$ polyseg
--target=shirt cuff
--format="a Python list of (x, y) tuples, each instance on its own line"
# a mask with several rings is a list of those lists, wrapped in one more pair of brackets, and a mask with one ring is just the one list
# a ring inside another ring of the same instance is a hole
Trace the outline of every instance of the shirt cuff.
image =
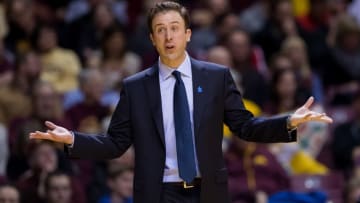
[(291, 125), (291, 120), (290, 122), (291, 115), (292, 114), (288, 115), (286, 120), (287, 124), (287, 129), (289, 133), (290, 133), (298, 128), (297, 127), (296, 125), (295, 127)]
[(72, 144), (67, 144), (68, 149), (69, 148), (73, 148), (75, 140), (75, 136), (73, 131), (70, 131), (70, 132), (72, 136)]

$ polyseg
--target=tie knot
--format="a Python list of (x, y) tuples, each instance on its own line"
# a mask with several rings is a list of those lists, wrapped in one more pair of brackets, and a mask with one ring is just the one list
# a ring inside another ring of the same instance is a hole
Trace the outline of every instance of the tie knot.
[(175, 70), (175, 71), (172, 72), (172, 76), (173, 74), (178, 82), (179, 81), (181, 80), (181, 73), (180, 72)]

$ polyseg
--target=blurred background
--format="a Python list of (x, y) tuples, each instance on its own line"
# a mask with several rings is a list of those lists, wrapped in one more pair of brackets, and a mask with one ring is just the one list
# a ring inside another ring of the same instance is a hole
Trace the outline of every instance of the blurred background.
[[(235, 81), (244, 98), (245, 106), (256, 116), (270, 116), (275, 114), (290, 113), (312, 95), (315, 99), (314, 110), (327, 112), (334, 120), (334, 124), (309, 123), (298, 128), (299, 139), (296, 143), (284, 144), (258, 144), (246, 142), (233, 137), (225, 125), (223, 149), (229, 173), (229, 189), (233, 203), (300, 202), (360, 203), (360, 0), (184, 0), (179, 2), (190, 10), (192, 37), (188, 45), (188, 53), (194, 58), (222, 64), (231, 69)], [(44, 121), (49, 120), (73, 130), (91, 133), (105, 133), (112, 113), (118, 101), (123, 79), (156, 63), (158, 56), (149, 39), (149, 33), (146, 23), (147, 10), (160, 0), (0, 0), (0, 200), (27, 203), (132, 203), (132, 187), (134, 160), (134, 152), (131, 147), (122, 158), (106, 161), (68, 160), (63, 152), (63, 146), (44, 141), (29, 141), (28, 133), (37, 130), (45, 130)]]

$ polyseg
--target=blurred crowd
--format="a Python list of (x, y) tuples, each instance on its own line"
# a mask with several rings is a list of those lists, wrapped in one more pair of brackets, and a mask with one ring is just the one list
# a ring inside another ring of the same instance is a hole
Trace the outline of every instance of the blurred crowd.
[[(327, 112), (334, 120), (334, 124), (309, 123), (298, 128), (298, 142), (288, 144), (263, 144), (246, 142), (233, 137), (225, 125), (223, 150), (229, 173), (229, 188), (233, 202), (276, 202), (286, 198), (294, 198), (286, 202), (295, 202), (296, 198), (307, 198), (316, 202), (327, 201), (353, 203), (360, 202), (360, 0), (184, 0), (178, 1), (190, 9), (192, 37), (187, 50), (192, 57), (224, 65), (231, 70), (235, 82), (244, 97), (244, 105), (256, 116), (268, 116), (277, 114), (290, 113), (312, 95), (315, 99), (314, 109)], [(72, 130), (90, 133), (105, 133), (112, 113), (118, 101), (123, 79), (156, 63), (158, 56), (150, 40), (146, 20), (147, 11), (157, 0), (0, 0), (0, 202), (27, 203), (132, 203), (134, 152), (132, 147), (119, 159), (104, 161), (66, 159), (62, 145), (44, 141), (29, 141), (28, 133), (37, 130), (45, 130), (44, 121), (48, 120)]]

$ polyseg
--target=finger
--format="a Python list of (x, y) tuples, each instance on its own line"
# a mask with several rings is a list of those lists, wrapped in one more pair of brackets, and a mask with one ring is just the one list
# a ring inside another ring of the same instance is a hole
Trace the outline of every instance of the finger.
[(52, 138), (50, 134), (38, 131), (37, 131), (33, 133), (30, 133), (30, 139), (43, 139), (52, 140)]
[(317, 115), (314, 115), (310, 117), (311, 122), (312, 121), (316, 121), (328, 123), (332, 123), (333, 122), (332, 118), (331, 118), (327, 116), (325, 115), (327, 114), (321, 114)]
[(52, 130), (56, 128), (57, 127), (59, 127), (50, 121), (46, 121), (45, 124), (50, 130)]
[(314, 101), (314, 97), (312, 96), (310, 97), (309, 98), (303, 106), (303, 107), (307, 108), (311, 108), (310, 107)]
[(333, 119), (327, 116), (322, 116), (318, 118), (317, 121), (322, 122), (328, 123), (332, 123), (333, 121)]

